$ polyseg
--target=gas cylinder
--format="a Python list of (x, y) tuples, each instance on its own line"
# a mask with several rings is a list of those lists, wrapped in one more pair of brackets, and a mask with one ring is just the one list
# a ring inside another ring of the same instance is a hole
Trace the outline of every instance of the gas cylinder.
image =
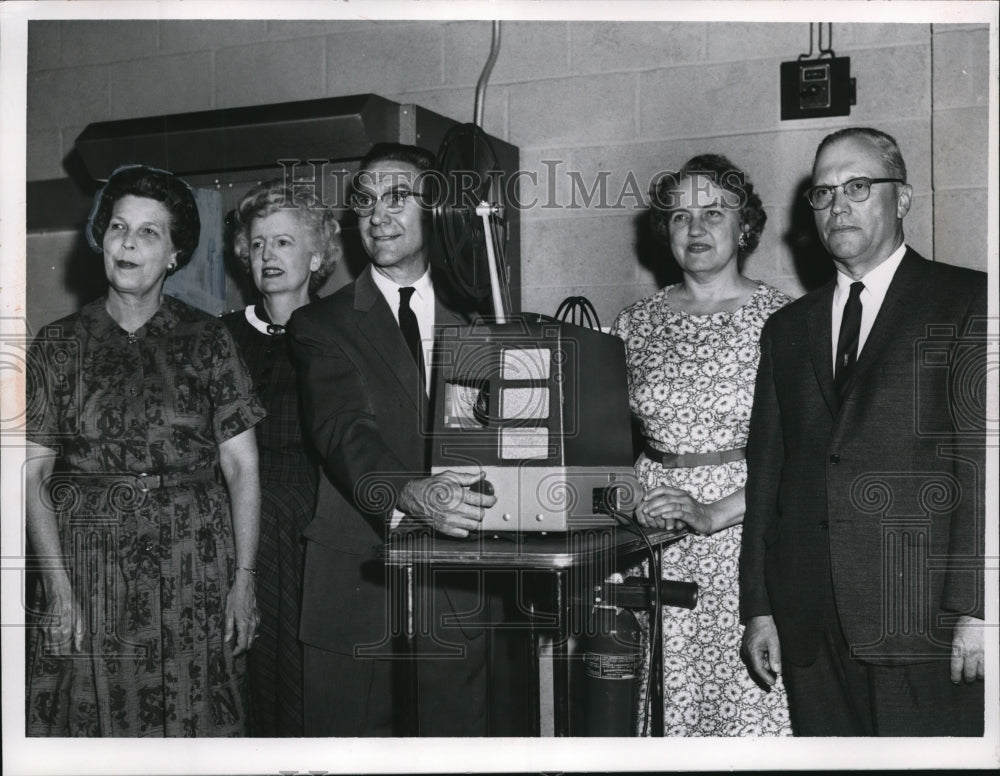
[(589, 621), (579, 644), (581, 663), (581, 686), (582, 723), (579, 727), (579, 736), (635, 736), (641, 656), (640, 631), (638, 621), (630, 610), (601, 603), (592, 606)]

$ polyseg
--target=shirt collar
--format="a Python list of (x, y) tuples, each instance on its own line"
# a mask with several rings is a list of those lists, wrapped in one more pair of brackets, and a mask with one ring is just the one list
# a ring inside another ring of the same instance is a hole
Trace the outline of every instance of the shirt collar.
[(256, 305), (252, 304), (245, 307), (245, 319), (254, 329), (265, 335), (272, 336), (279, 334), (284, 333), (285, 327), (271, 323), (263, 319), (257, 314)]
[[(895, 273), (907, 249), (906, 243), (902, 243), (886, 260), (860, 278), (860, 282), (864, 282), (865, 290), (877, 298), (883, 299)], [(837, 274), (837, 289), (838, 295), (842, 295), (846, 298), (851, 285), (856, 280), (838, 269)]]
[[(404, 288), (370, 266), (369, 270), (372, 278), (377, 288), (389, 304), (392, 309), (397, 309), (399, 302), (399, 288)], [(425, 303), (433, 299), (433, 287), (431, 279), (430, 267), (428, 266), (423, 275), (410, 285), (414, 288), (414, 295), (420, 302)]]
[[(81, 307), (80, 315), (82, 324), (96, 341), (106, 341), (116, 336), (127, 337), (128, 333), (110, 316), (105, 306), (106, 298), (102, 297)], [(164, 336), (178, 324), (178, 301), (164, 293), (160, 306), (151, 318), (141, 327), (134, 332), (134, 336), (139, 337), (154, 338)]]

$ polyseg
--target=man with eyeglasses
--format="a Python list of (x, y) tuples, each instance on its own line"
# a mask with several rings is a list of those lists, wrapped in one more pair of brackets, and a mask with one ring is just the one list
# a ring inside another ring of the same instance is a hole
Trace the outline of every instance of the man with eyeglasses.
[(752, 674), (770, 686), (783, 673), (797, 736), (975, 736), (984, 733), (983, 681), (986, 275), (921, 257), (904, 243), (903, 222), (914, 196), (900, 151), (893, 137), (871, 128), (850, 128), (828, 135), (817, 149), (807, 200), (814, 211), (817, 230), (838, 271), (833, 280), (775, 313), (765, 325), (748, 444), (747, 502), (740, 567), (743, 652)]
[(420, 147), (378, 143), (363, 160), (353, 182), (351, 203), (370, 264), (352, 284), (295, 312), (290, 322), (293, 352), (301, 374), (303, 419), (323, 465), (314, 519), (304, 533), (306, 548), (300, 637), (304, 643), (305, 729), (310, 736), (389, 736), (403, 734), (400, 718), (408, 704), (416, 702), (417, 736), (487, 736), (487, 633), (477, 612), (484, 610), (478, 579), (469, 572), (436, 573), (430, 585), (417, 585), (421, 612), (434, 618), (430, 633), (417, 640), (416, 698), (409, 697), (399, 646), (390, 636), (392, 595), (383, 566), (373, 560), (373, 549), (404, 521), (420, 522), (447, 536), (464, 537), (480, 525), (482, 507), (492, 506), (496, 497), (470, 488), (478, 479), (451, 472), (429, 477), (428, 433), (431, 352), (435, 326), (464, 320), (445, 306), (430, 269), (431, 238), (425, 190), (435, 157)]

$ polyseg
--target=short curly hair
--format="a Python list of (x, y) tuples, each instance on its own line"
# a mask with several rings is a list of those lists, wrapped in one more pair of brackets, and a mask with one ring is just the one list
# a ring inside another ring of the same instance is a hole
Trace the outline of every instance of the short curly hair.
[(197, 205), (192, 188), (181, 178), (168, 171), (139, 164), (121, 166), (115, 170), (106, 183), (96, 194), (86, 227), (86, 236), (89, 244), (95, 252), (103, 253), (103, 238), (111, 220), (112, 212), (117, 201), (128, 195), (155, 200), (163, 204), (170, 215), (170, 238), (176, 252), (177, 269), (184, 266), (190, 259), (198, 245), (201, 226)]
[(713, 154), (702, 154), (689, 159), (679, 171), (668, 173), (659, 178), (654, 187), (650, 212), (651, 227), (654, 235), (662, 244), (669, 246), (669, 215), (671, 211), (669, 189), (675, 187), (680, 180), (698, 175), (705, 175), (717, 186), (736, 195), (739, 206), (740, 225), (745, 228), (745, 239), (737, 251), (737, 266), (741, 270), (747, 257), (753, 253), (759, 244), (767, 218), (762, 202), (747, 174), (723, 155)]
[(233, 228), (233, 250), (245, 272), (250, 273), (250, 232), (254, 220), (270, 215), (281, 209), (295, 210), (300, 223), (308, 232), (312, 241), (312, 248), (321, 255), (321, 266), (310, 274), (309, 290), (312, 294), (319, 289), (334, 270), (343, 253), (340, 225), (332, 209), (324, 204), (311, 185), (288, 182), (281, 178), (275, 178), (259, 184), (244, 195), (236, 210)]

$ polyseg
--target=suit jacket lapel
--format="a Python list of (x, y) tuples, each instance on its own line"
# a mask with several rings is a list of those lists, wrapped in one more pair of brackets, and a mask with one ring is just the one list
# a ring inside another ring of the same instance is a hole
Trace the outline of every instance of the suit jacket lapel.
[(355, 285), (355, 309), (359, 314), (359, 328), (364, 337), (369, 341), (373, 349), (387, 364), (414, 405), (419, 408), (423, 397), (422, 392), (418, 390), (419, 378), (416, 366), (396, 321), (386, 301), (372, 279), (370, 266), (358, 278)]
[(833, 351), (832, 328), (832, 304), (836, 281), (835, 277), (823, 290), (806, 314), (810, 350), (813, 366), (822, 395), (832, 415), (837, 415), (839, 405), (833, 380), (832, 355)]
[(921, 257), (913, 249), (908, 249), (903, 259), (893, 276), (871, 330), (859, 355), (851, 382), (847, 388), (848, 394), (859, 385), (873, 365), (879, 361), (880, 353), (891, 339), (894, 332), (898, 331), (898, 322), (906, 307), (905, 301), (919, 284), (917, 276)]

